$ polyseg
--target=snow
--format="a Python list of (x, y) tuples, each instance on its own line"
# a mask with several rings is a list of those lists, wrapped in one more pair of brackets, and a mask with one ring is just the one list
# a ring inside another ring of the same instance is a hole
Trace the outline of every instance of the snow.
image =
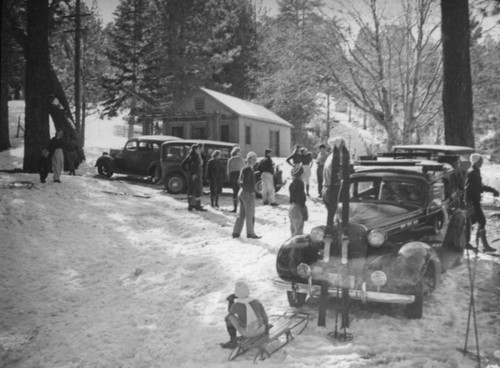
[[(218, 345), (228, 339), (223, 320), (227, 312), (226, 296), (232, 293), (236, 278), (245, 278), (250, 284), (253, 296), (260, 299), (270, 315), (290, 312), (285, 293), (274, 286), (276, 254), (281, 243), (289, 237), (288, 189), (284, 188), (276, 195), (281, 206), (274, 208), (257, 202), (256, 231), (263, 239), (230, 238), (236, 214), (228, 212), (233, 204), (229, 190), (224, 190), (220, 212), (207, 206), (207, 212), (188, 212), (185, 195), (170, 195), (145, 181), (118, 176), (108, 180), (97, 177), (94, 162), (103, 151), (124, 146), (126, 130), (123, 118), (100, 120), (96, 116), (87, 118), (86, 161), (77, 169), (77, 176), (62, 175), (62, 184), (53, 183), (50, 174), (46, 184), (40, 184), (37, 175), (11, 171), (22, 167), (23, 139), (11, 137), (14, 148), (0, 154), (0, 366), (21, 368), (147, 367), (252, 367), (253, 354), (248, 354), (231, 363), (227, 361), (229, 352)], [(307, 329), (280, 352), (258, 365), (266, 367), (433, 367), (476, 367), (478, 362), (456, 350), (464, 347), (470, 294), (468, 268), (467, 261), (447, 272), (437, 290), (425, 301), (424, 317), (419, 320), (407, 320), (401, 307), (352, 303), (350, 315), (352, 342), (333, 341), (326, 335), (335, 329), (335, 303), (330, 304), (326, 327), (317, 327), (317, 302), (303, 308), (312, 316)], [(484, 358), (481, 367), (499, 367), (500, 359), (493, 357), (500, 351), (500, 258), (479, 254), (475, 267), (475, 305), (480, 352)], [(310, 219), (304, 230), (324, 222), (325, 210), (317, 197), (314, 178), (309, 201)], [(500, 247), (499, 209), (487, 211), (489, 239), (493, 246)], [(482, 175), (500, 189), (498, 166), (486, 164)], [(33, 189), (6, 187), (12, 181), (33, 181)], [(474, 330), (470, 330), (467, 349), (475, 351)], [(489, 204), (495, 204), (493, 197), (485, 197)], [(289, 169), (285, 163), (282, 167), (289, 178)], [(16, 116), (10, 133), (15, 133)]]

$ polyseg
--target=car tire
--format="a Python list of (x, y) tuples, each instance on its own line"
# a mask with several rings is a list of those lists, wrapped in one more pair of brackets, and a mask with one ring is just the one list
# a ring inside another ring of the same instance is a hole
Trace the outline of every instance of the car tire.
[(262, 180), (260, 179), (256, 181), (255, 185), (255, 189), (256, 197), (258, 198), (262, 198)]
[(97, 167), (99, 175), (109, 178), (113, 175), (113, 171), (110, 164), (108, 162), (104, 161), (103, 161), (99, 163), (98, 163)]
[(414, 295), (415, 297), (415, 302), (406, 306), (406, 314), (407, 318), (412, 319), (418, 319), (422, 318), (423, 314), (424, 291), (424, 283), (422, 279), (417, 283)]
[(185, 179), (183, 175), (179, 173), (176, 173), (168, 175), (165, 181), (165, 189), (171, 194), (180, 194), (186, 191), (187, 185)]
[(467, 215), (466, 211), (461, 210), (457, 210), (451, 215), (449, 225), (445, 236), (443, 242), (443, 247), (444, 247), (458, 251), (463, 251), (468, 243), (470, 242), (470, 230), (471, 226), (469, 217)]
[(295, 293), (292, 291), (288, 290), (287, 293), (287, 297), (289, 304), (289, 306), (293, 307), (298, 308), (302, 307), (304, 305), (307, 298), (307, 294), (305, 293), (301, 293), (297, 292)]

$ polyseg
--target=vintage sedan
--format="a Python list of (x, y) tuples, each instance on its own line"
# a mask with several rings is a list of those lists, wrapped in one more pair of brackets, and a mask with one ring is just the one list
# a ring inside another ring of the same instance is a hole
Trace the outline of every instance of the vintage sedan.
[(308, 296), (318, 296), (322, 282), (328, 282), (330, 296), (335, 297), (339, 289), (347, 289), (351, 298), (371, 302), (405, 304), (408, 318), (422, 318), (424, 296), (436, 287), (443, 272), (461, 260), (468, 237), (467, 214), (462, 208), (462, 194), (460, 186), (449, 179), (456, 173), (453, 165), (445, 162), (378, 157), (361, 161), (354, 165), (350, 180), (349, 197), (349, 223), (347, 233), (343, 236), (340, 225), (335, 225), (331, 234), (326, 234), (326, 226), (315, 227), (310, 234), (293, 237), (284, 242), (279, 250), (276, 263), (278, 277), (274, 284), (286, 289), (290, 305), (300, 307)]
[[(177, 194), (184, 193), (187, 189), (187, 177), (186, 173), (181, 166), (182, 161), (188, 154), (191, 146), (196, 143), (203, 145), (202, 155), (204, 159), (205, 170), (209, 158), (214, 150), (221, 150), (221, 160), (225, 168), (231, 152), (231, 150), (238, 144), (234, 143), (212, 140), (190, 139), (183, 139), (181, 140), (165, 142), (161, 148), (161, 182), (164, 186), (165, 190), (172, 194)], [(278, 164), (275, 168), (274, 178), (276, 192), (287, 182), (283, 179), (283, 175)], [(258, 197), (262, 191), (262, 182), (260, 178), (260, 173), (256, 173), (256, 182), (255, 189)], [(224, 186), (231, 187), (226, 176)], [(206, 184), (206, 170), (204, 171), (204, 184)], [(255, 169), (259, 165), (256, 164)]]
[(141, 136), (132, 138), (128, 140), (122, 149), (111, 149), (109, 153), (105, 152), (98, 159), (95, 165), (100, 175), (110, 178), (114, 173), (139, 176), (150, 177), (152, 182), (155, 183), (159, 181), (161, 177), (160, 158), (160, 151), (162, 143), (168, 141), (179, 140), (180, 138), (174, 136), (156, 135), (150, 136)]

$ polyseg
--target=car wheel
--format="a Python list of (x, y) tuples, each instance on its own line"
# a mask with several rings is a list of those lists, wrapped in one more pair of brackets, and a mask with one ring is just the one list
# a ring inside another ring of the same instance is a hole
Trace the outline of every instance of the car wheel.
[(113, 175), (113, 171), (109, 163), (105, 161), (98, 163), (97, 167), (99, 175), (109, 178)]
[(408, 304), (406, 308), (406, 314), (409, 319), (420, 319), (423, 315), (423, 311), (424, 297), (432, 292), (436, 287), (437, 278), (436, 277), (434, 268), (429, 265), (423, 278), (419, 280), (415, 288), (415, 302), (412, 304)]
[(256, 197), (258, 198), (262, 198), (262, 180), (257, 180), (255, 184), (255, 189)]
[(445, 247), (459, 251), (463, 251), (469, 242), (471, 237), (470, 232), (471, 227), (470, 220), (465, 211), (458, 210), (451, 215), (449, 225), (445, 236), (443, 242), (443, 247)]
[(165, 184), (165, 188), (169, 193), (174, 194), (179, 194), (185, 192), (186, 188), (186, 184), (185, 179), (182, 174), (175, 173), (170, 175), (166, 178)]
[(287, 296), (289, 304), (289, 306), (299, 308), (303, 306), (304, 305), (307, 298), (307, 294), (305, 293), (294, 292), (289, 290), (288, 292), (287, 290)]

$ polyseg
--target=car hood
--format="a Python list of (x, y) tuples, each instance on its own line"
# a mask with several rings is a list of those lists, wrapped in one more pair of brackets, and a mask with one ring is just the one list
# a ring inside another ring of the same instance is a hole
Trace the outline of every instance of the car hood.
[(350, 221), (365, 226), (369, 229), (377, 228), (407, 219), (415, 216), (415, 210), (409, 210), (393, 204), (369, 203), (350, 203)]

